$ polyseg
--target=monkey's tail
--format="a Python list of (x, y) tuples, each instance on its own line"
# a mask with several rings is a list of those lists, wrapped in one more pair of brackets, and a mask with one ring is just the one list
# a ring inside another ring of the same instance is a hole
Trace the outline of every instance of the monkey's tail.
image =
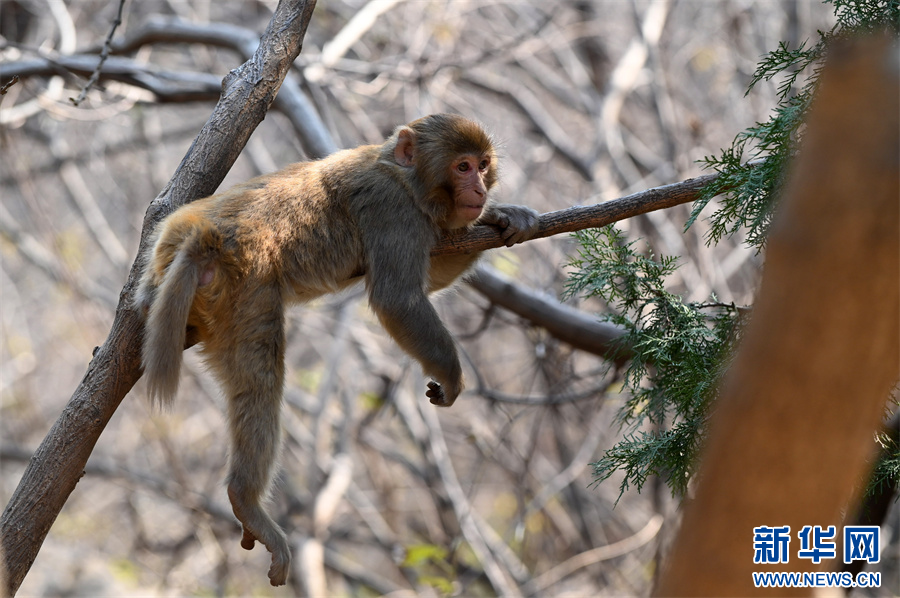
[(192, 228), (179, 245), (172, 261), (168, 266), (150, 307), (146, 324), (142, 358), (144, 373), (148, 381), (148, 390), (151, 400), (162, 406), (168, 406), (174, 398), (178, 387), (182, 355), (186, 342), (187, 323), (196, 292), (200, 285), (210, 282), (216, 267), (215, 259), (221, 244), (218, 232), (208, 222)]

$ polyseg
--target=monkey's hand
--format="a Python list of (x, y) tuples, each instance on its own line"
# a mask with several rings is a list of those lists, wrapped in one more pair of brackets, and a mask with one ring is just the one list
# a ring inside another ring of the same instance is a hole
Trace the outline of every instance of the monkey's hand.
[(427, 385), (428, 389), (425, 396), (429, 397), (431, 403), (437, 406), (448, 407), (454, 403), (459, 393), (458, 392), (450, 396), (449, 393), (445, 393), (444, 388), (442, 385), (435, 381), (429, 381)]
[(480, 219), (480, 223), (494, 225), (501, 229), (501, 235), (507, 247), (530, 239), (539, 230), (539, 214), (529, 207), (510, 204), (496, 204), (489, 207)]

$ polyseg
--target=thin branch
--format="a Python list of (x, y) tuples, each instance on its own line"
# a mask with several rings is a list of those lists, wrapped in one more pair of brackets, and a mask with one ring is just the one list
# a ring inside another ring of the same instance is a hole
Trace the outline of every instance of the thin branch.
[[(109, 260), (115, 267), (125, 269), (130, 256), (113, 230), (76, 164), (70, 161), (63, 161), (60, 170), (60, 177), (64, 186), (74, 201), (95, 240)], [(59, 148), (65, 151), (64, 141), (60, 141)]]
[(321, 64), (323, 68), (331, 68), (337, 60), (344, 56), (374, 25), (379, 17), (393, 8), (401, 0), (370, 0), (364, 7), (360, 9), (332, 39), (323, 46), (321, 57)]
[(594, 180), (593, 163), (590, 157), (582, 156), (570, 141), (571, 136), (566, 133), (547, 111), (538, 97), (523, 85), (495, 74), (470, 70), (460, 79), (476, 87), (505, 97), (518, 107), (523, 113), (551, 144), (561, 157), (565, 159), (586, 181)]
[[(92, 456), (83, 469), (84, 474), (121, 481), (130, 486), (145, 489), (173, 502), (187, 510), (204, 512), (217, 519), (227, 523), (236, 531), (240, 530), (240, 525), (234, 518), (229, 505), (225, 505), (213, 499), (208, 495), (183, 486), (177, 481), (170, 478), (161, 477), (152, 472), (137, 469)], [(0, 445), (0, 460), (8, 462), (13, 461), (28, 464), (34, 457), (34, 453), (22, 447), (13, 445)]]
[(116, 304), (115, 293), (94, 281), (89, 277), (78, 277), (74, 276), (62, 266), (56, 256), (47, 248), (46, 243), (42, 243), (36, 238), (25, 231), (7, 210), (4, 205), (0, 203), (0, 237), (4, 237), (13, 244), (25, 260), (29, 262), (52, 280), (65, 286), (78, 296), (90, 301), (96, 301), (100, 303), (106, 308), (114, 308)]
[(562, 303), (553, 297), (542, 294), (517, 284), (489, 266), (481, 265), (467, 282), (491, 301), (494, 305), (499, 305), (526, 319), (530, 322), (545, 329), (554, 337), (578, 349), (619, 362), (626, 360), (629, 356), (627, 351), (616, 352), (616, 341), (626, 333), (623, 329), (615, 325), (599, 321), (595, 315), (586, 313)]
[[(258, 36), (250, 29), (222, 23), (199, 24), (177, 19), (163, 17), (149, 19), (120, 42), (113, 44), (113, 53), (131, 52), (149, 43), (199, 43), (230, 48), (247, 59), (257, 50)], [(332, 153), (338, 149), (307, 96), (302, 92), (300, 79), (292, 73), (288, 73), (275, 99), (274, 106), (285, 114), (291, 121), (307, 156), (313, 159), (320, 158)]]
[(382, 575), (371, 567), (359, 564), (338, 551), (326, 545), (324, 549), (324, 563), (330, 568), (339, 572), (344, 576), (371, 588), (378, 594), (383, 595), (396, 594), (396, 598), (415, 595), (407, 588), (398, 585), (392, 580)]
[(480, 385), (471, 392), (491, 401), (518, 405), (541, 406), (550, 406), (576, 402), (590, 399), (594, 400), (608, 390), (610, 385), (607, 381), (601, 384), (582, 391), (555, 395), (533, 396), (516, 396), (490, 389)]
[[(697, 200), (702, 188), (719, 178), (718, 172), (683, 181), (639, 192), (617, 199), (590, 206), (576, 206), (557, 211), (545, 213), (540, 216), (540, 227), (534, 239), (601, 226), (649, 212)], [(433, 256), (475, 252), (505, 246), (498, 229), (491, 226), (478, 226), (464, 233), (447, 234), (432, 251)]]
[[(207, 73), (172, 71), (167, 71), (150, 65), (142, 64), (128, 58), (109, 57), (100, 76), (104, 80), (113, 80), (151, 91), (159, 102), (182, 102), (217, 99), (221, 93), (221, 77)], [(3, 67), (3, 76), (25, 77), (75, 74), (83, 77), (92, 71), (95, 57), (88, 54), (74, 54), (62, 56), (44, 56), (6, 63)]]
[(12, 86), (19, 82), (19, 76), (13, 76), (8, 82), (0, 86), (0, 95), (5, 95)]
[(70, 100), (76, 107), (85, 99), (88, 93), (93, 86), (99, 79), (101, 71), (109, 56), (112, 39), (117, 28), (122, 22), (122, 16), (125, 0), (120, 0), (117, 15), (113, 23), (110, 31), (104, 43), (97, 66), (77, 98), (70, 98)]
[[(136, 51), (145, 45), (157, 43), (193, 43), (217, 46), (232, 49), (248, 61), (257, 49), (259, 41), (257, 33), (247, 28), (221, 23), (193, 23), (170, 17), (149, 18), (139, 28), (129, 31), (125, 38), (111, 42), (111, 54), (119, 54)], [(203, 100), (219, 97), (222, 88), (221, 79), (214, 75), (202, 73), (174, 73), (139, 64), (129, 59), (112, 56), (106, 63), (100, 77), (113, 79), (153, 91), (161, 101), (180, 101)], [(288, 72), (274, 102), (274, 107), (286, 115), (292, 123), (306, 155), (313, 159), (324, 157), (338, 149), (308, 98), (302, 91), (299, 78)], [(89, 53), (98, 49), (89, 49), (83, 54), (43, 57), (3, 64), (3, 76), (22, 75), (58, 75), (68, 70), (85, 76), (93, 70), (95, 57)]]
[(584, 470), (589, 467), (591, 459), (601, 441), (605, 439), (601, 429), (607, 424), (607, 414), (598, 404), (591, 422), (585, 428), (584, 440), (581, 446), (564, 469), (555, 475), (548, 483), (544, 484), (526, 506), (522, 515), (522, 520), (526, 520), (534, 514), (544, 509), (547, 503), (571, 484), (576, 481)]
[(428, 427), (426, 436), (430, 453), (460, 526), (460, 531), (478, 560), (495, 591), (500, 595), (511, 597), (522, 596), (520, 589), (514, 580), (509, 578), (512, 574), (510, 568), (502, 566), (497, 554), (490, 550), (484, 528), (476, 517), (476, 513), (457, 477), (436, 411), (418, 403), (417, 407), (418, 417), (422, 425)]
[(129, 54), (149, 44), (162, 43), (191, 43), (228, 48), (243, 54), (252, 54), (256, 49), (260, 37), (250, 29), (226, 23), (195, 23), (175, 17), (153, 16), (144, 21), (138, 28), (130, 30), (125, 36), (112, 44), (112, 54)]
[(532, 595), (537, 595), (562, 579), (580, 569), (599, 562), (622, 556), (650, 542), (658, 533), (664, 520), (661, 515), (657, 514), (652, 516), (645, 526), (635, 534), (617, 542), (604, 546), (594, 548), (574, 556), (537, 577), (525, 589)]

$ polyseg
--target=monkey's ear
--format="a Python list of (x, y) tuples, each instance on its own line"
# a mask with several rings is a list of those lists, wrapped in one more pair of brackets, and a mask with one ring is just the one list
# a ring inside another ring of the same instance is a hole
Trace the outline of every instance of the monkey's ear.
[(413, 131), (408, 128), (404, 128), (399, 131), (397, 144), (394, 151), (395, 161), (401, 166), (407, 167), (412, 166), (414, 162), (415, 146), (415, 137)]

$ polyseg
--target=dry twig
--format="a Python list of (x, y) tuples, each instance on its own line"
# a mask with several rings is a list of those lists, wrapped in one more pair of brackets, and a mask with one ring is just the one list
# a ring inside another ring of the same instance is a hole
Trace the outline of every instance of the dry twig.
[(77, 98), (70, 98), (70, 101), (77, 107), (86, 97), (91, 88), (95, 85), (99, 78), (104, 65), (109, 56), (112, 39), (117, 28), (122, 22), (122, 16), (125, 0), (120, 0), (117, 15), (113, 22), (111, 29), (104, 43), (102, 51), (98, 62), (92, 74), (80, 93)]

